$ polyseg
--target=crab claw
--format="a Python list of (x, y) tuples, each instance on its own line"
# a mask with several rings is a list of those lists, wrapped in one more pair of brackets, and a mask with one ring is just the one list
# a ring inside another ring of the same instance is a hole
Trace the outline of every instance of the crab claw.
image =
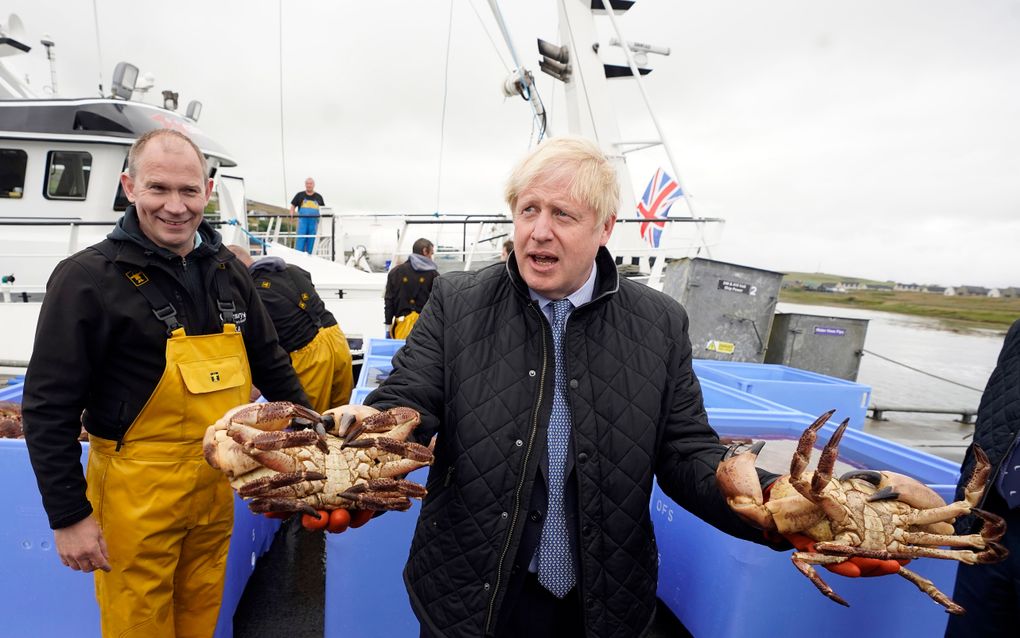
[(237, 424), (249, 426), (265, 431), (271, 431), (282, 430), (288, 427), (308, 428), (319, 422), (321, 416), (316, 412), (303, 406), (289, 402), (269, 402), (265, 403), (251, 403), (239, 406), (230, 410), (216, 423), (220, 429), (225, 429), (230, 424)]
[(757, 455), (765, 445), (765, 441), (757, 441), (745, 450), (737, 452), (735, 446), (728, 449), (716, 471), (716, 479), (720, 490), (726, 498), (728, 504), (739, 516), (760, 529), (775, 529), (775, 524), (772, 515), (764, 505), (764, 497), (755, 466)]
[(378, 414), (380, 410), (364, 405), (346, 405), (328, 410), (322, 415), (321, 420), (327, 432), (341, 438), (345, 438), (353, 425), (373, 415)]
[(381, 434), (387, 437), (403, 440), (416, 428), (420, 421), (419, 413), (411, 408), (397, 407), (382, 412), (378, 412), (351, 422), (346, 423), (346, 430), (342, 436), (342, 448), (352, 445), (357, 438), (364, 434)]

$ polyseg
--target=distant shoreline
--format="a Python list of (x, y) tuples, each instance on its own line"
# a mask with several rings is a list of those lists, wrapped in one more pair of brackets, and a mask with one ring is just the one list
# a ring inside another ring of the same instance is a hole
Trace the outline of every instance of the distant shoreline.
[(1000, 298), (953, 296), (916, 292), (880, 291), (855, 291), (843, 293), (811, 291), (795, 287), (781, 289), (779, 301), (788, 303), (857, 308), (932, 318), (939, 320), (951, 329), (988, 329), (1006, 331), (1013, 322), (1020, 318), (1020, 298)]

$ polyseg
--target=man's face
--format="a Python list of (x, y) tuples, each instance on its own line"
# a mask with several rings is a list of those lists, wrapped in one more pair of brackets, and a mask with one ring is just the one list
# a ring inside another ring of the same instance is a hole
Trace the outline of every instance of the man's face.
[(514, 224), (514, 252), (519, 269), (528, 287), (550, 299), (561, 299), (578, 290), (589, 277), (597, 250), (609, 241), (615, 222), (615, 215), (604, 223), (598, 223), (595, 209), (570, 197), (571, 176), (568, 174), (535, 181), (520, 192), (513, 212)]
[(305, 188), (306, 192), (310, 194), (314, 192), (315, 188), (315, 183), (313, 179), (309, 178), (305, 180)]
[(146, 144), (137, 160), (137, 173), (133, 178), (126, 173), (121, 175), (121, 182), (128, 200), (135, 204), (142, 232), (154, 243), (183, 257), (193, 249), (195, 233), (203, 218), (203, 212), (212, 192), (213, 180), (204, 176), (201, 163), (193, 148), (184, 141), (169, 136), (152, 139)]

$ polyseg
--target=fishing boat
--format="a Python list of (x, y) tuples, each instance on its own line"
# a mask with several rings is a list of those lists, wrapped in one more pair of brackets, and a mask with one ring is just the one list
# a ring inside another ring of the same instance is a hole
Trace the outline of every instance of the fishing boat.
[[(504, 215), (335, 215), (325, 218), (313, 256), (292, 250), (279, 223), (257, 230), (249, 226), (242, 166), (198, 125), (202, 107), (190, 106), (181, 115), (172, 92), (160, 105), (136, 100), (143, 77), (129, 64), (118, 65), (108, 96), (69, 99), (38, 95), (9, 64), (35, 47), (20, 39), (21, 24), (9, 19), (0, 42), (0, 154), (4, 162), (0, 193), (0, 372), (17, 375), (29, 359), (44, 282), (57, 261), (104, 237), (127, 204), (117, 184), (132, 140), (149, 129), (168, 126), (189, 133), (209, 159), (216, 185), (215, 203), (207, 214), (229, 243), (247, 243), (256, 251), (279, 256), (308, 270), (348, 336), (364, 339), (366, 356), (387, 359), (398, 344), (382, 340), (382, 296), (386, 266), (406, 254), (417, 236), (434, 236), (441, 268), (472, 268), (492, 262), (511, 221)], [(937, 631), (945, 622), (943, 612), (900, 581), (839, 584), (856, 604), (851, 613), (824, 599), (789, 567), (788, 557), (729, 538), (695, 519), (657, 491), (650, 506), (660, 545), (660, 598), (697, 635), (745, 636), (818, 633), (843, 636), (898, 636), (908, 629)], [(570, 132), (596, 138), (617, 165), (622, 183), (623, 215), (610, 247), (624, 272), (658, 288), (668, 259), (709, 254), (722, 220), (697, 216), (688, 197), (677, 198), (677, 210), (647, 217), (637, 210), (626, 155), (653, 144), (669, 149), (662, 133), (654, 140), (624, 140), (616, 128), (608, 95), (608, 81), (633, 82), (640, 92), (643, 72), (638, 59), (656, 48), (627, 40), (620, 27), (628, 3), (612, 0), (608, 13), (602, 0), (590, 2), (559, 1), (560, 45), (540, 44), (544, 67), (564, 84)], [(328, 538), (326, 546), (325, 634), (330, 636), (360, 635), (366, 613), (372, 614), (372, 631), (395, 636), (416, 635), (417, 627), (406, 602), (400, 572), (408, 544), (415, 517), (407, 513), (382, 517), (367, 530)], [(0, 529), (18, 575), (37, 574), (27, 581), (0, 576), (0, 609), (22, 617), (42, 587), (75, 604), (65, 613), (32, 620), (37, 634), (99, 635), (90, 583), (58, 566), (22, 443), (0, 440), (0, 481), (26, 487), (4, 504), (19, 515)], [(722, 380), (763, 373), (729, 370), (724, 363), (702, 362), (698, 367), (712, 424), (726, 435), (791, 437), (812, 421), (815, 401), (823, 397), (845, 412), (860, 411), (862, 389), (820, 379), (787, 387), (783, 404)], [(911, 473), (947, 497), (956, 478), (954, 465), (854, 429), (847, 437), (846, 451), (856, 462)], [(216, 635), (232, 635), (231, 614), (244, 584), (276, 529), (238, 505), (238, 522), (228, 566), (230, 591)], [(493, 0), (489, 3), (516, 65), (503, 90), (528, 100), (540, 139), (547, 133), (545, 107)], [(955, 565), (935, 564), (918, 570), (950, 592)], [(610, 22), (617, 44), (597, 47), (596, 19)], [(670, 159), (669, 172), (684, 195), (680, 173)], [(879, 605), (885, 620), (879, 628), (870, 621)], [(367, 372), (359, 384), (362, 396), (370, 387)], [(799, 401), (797, 392), (810, 392), (812, 401)], [(17, 399), (15, 388), (0, 398)]]

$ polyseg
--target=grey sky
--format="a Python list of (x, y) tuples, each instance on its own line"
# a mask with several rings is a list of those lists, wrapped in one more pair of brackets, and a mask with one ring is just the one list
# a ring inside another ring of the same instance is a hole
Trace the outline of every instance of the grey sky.
[[(1020, 81), (1020, 1), (781, 0), (773, 2), (641, 0), (620, 21), (626, 38), (671, 47), (670, 57), (653, 56), (645, 84), (699, 214), (727, 219), (714, 258), (772, 270), (807, 270), (921, 283), (1020, 285)], [(504, 99), (500, 90), (509, 58), (484, 0), (457, 0), (453, 8), (449, 74), (446, 70), (449, 1), (282, 2), (264, 0), (205, 1), (97, 0), (101, 69), (91, 2), (17, 1), (9, 3), (25, 22), (31, 44), (47, 32), (56, 42), (62, 96), (94, 95), (100, 69), (106, 84), (117, 60), (128, 60), (157, 77), (156, 91), (169, 87), (206, 105), (199, 125), (238, 157), (252, 198), (284, 205), (309, 174), (334, 210), (368, 212), (496, 212), (505, 209), (500, 197), (504, 175), (527, 148), (532, 128), (529, 108), (521, 99)], [(538, 73), (534, 37), (558, 41), (553, 0), (500, 1), (523, 62), (535, 71), (556, 132), (565, 130), (562, 92), (553, 80)], [(653, 130), (636, 91), (623, 80), (613, 86), (623, 137), (648, 138)], [(639, 193), (665, 155), (652, 150), (630, 158), (634, 188)], [(36, 87), (49, 82), (37, 45), (32, 77)], [(444, 134), (440, 138), (444, 88), (447, 96)], [(601, 19), (603, 46), (611, 33), (607, 20)], [(482, 24), (500, 47), (495, 51)]]

